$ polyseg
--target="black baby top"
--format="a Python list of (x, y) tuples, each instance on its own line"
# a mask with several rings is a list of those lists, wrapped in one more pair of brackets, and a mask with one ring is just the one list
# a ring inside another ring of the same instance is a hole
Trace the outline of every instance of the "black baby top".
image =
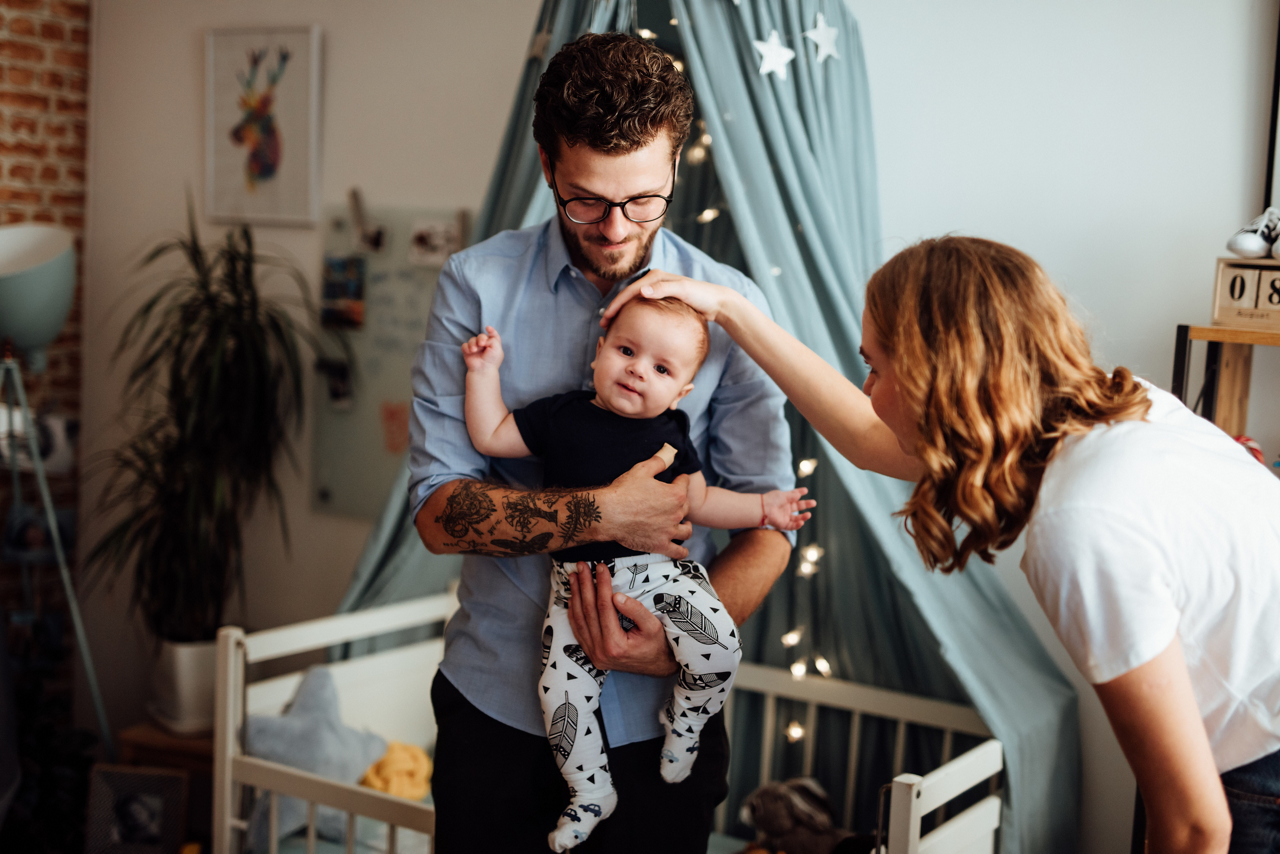
[[(677, 450), (674, 463), (656, 478), (669, 484), (680, 474), (692, 474), (701, 470), (699, 459), (689, 435), (688, 415), (680, 410), (667, 410), (651, 419), (626, 418), (594, 404), (595, 391), (579, 390), (540, 399), (513, 413), (516, 424), (526, 445), (534, 455), (544, 459), (544, 483), (545, 487), (582, 488), (606, 486), (640, 462), (655, 455), (665, 442)], [(641, 553), (612, 541), (588, 543), (555, 552), (551, 555), (561, 562), (602, 560)]]

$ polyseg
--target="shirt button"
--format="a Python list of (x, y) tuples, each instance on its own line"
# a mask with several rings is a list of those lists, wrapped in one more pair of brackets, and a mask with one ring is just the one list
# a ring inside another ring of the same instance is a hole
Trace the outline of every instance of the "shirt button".
[(598, 311), (597, 313), (599, 317), (603, 317), (605, 312), (605, 308), (601, 307)]

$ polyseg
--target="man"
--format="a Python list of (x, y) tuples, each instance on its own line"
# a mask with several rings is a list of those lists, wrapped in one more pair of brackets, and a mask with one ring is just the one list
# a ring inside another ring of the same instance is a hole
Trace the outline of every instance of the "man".
[[(446, 629), (446, 653), (431, 693), (439, 731), (433, 780), (439, 853), (543, 851), (568, 794), (547, 742), (536, 688), (541, 665), (540, 631), (549, 591), (549, 552), (584, 542), (616, 540), (636, 550), (701, 560), (732, 617), (740, 624), (759, 604), (787, 563), (792, 541), (768, 528), (739, 531), (717, 558), (708, 533), (683, 521), (687, 508), (687, 475), (665, 485), (653, 478), (665, 465), (655, 457), (610, 484), (587, 491), (542, 490), (539, 461), (490, 459), (473, 450), (463, 419), (465, 370), (459, 346), (489, 325), (502, 329), (508, 355), (501, 368), (503, 396), (510, 409), (573, 388), (589, 388), (600, 317), (613, 296), (650, 267), (731, 286), (768, 311), (762, 292), (744, 275), (715, 262), (660, 226), (675, 186), (675, 164), (692, 122), (692, 90), (664, 53), (642, 40), (616, 33), (584, 36), (554, 56), (535, 95), (534, 130), (546, 179), (556, 196), (558, 215), (541, 226), (501, 234), (451, 257), (441, 276), (426, 336), (415, 365), (410, 490), (418, 532), (433, 553), (465, 552), (457, 613)], [(595, 580), (585, 567), (574, 579), (571, 619), (576, 636), (595, 666), (611, 672), (601, 691), (601, 718), (580, 725), (603, 725), (620, 806), (576, 852), (705, 852), (714, 808), (727, 794), (728, 744), (721, 715), (708, 722), (692, 776), (676, 785), (659, 776), (661, 733), (657, 715), (676, 671), (660, 622), (633, 599), (613, 595), (607, 571)], [(719, 328), (712, 328), (708, 356), (682, 406), (708, 478), (737, 491), (760, 492), (794, 486), (782, 394)], [(619, 613), (636, 624), (623, 632)]]

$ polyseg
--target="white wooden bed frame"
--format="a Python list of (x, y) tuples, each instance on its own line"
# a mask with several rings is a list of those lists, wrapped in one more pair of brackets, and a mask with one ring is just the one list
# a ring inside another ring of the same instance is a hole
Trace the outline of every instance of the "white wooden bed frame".
[[(854, 780), (863, 715), (896, 720), (888, 854), (991, 854), (1002, 803), (995, 790), (1002, 763), (1001, 743), (993, 739), (953, 760), (951, 756), (953, 734), (991, 735), (974, 710), (970, 707), (823, 677), (794, 678), (788, 670), (743, 662), (725, 712), (730, 721), (737, 696), (746, 691), (764, 695), (763, 744), (757, 782), (771, 780), (779, 699), (805, 703), (803, 775), (812, 773), (818, 708), (825, 707), (852, 712), (847, 779)], [(443, 594), (353, 613), (343, 614), (250, 634), (237, 627), (224, 627), (218, 634), (213, 814), (213, 854), (235, 853), (248, 824), (240, 815), (240, 799), (246, 785), (255, 787), (269, 796), (271, 854), (277, 854), (276, 797), (293, 796), (308, 802), (307, 852), (315, 852), (315, 806), (322, 803), (348, 813), (347, 852), (354, 852), (356, 815), (387, 824), (387, 852), (395, 854), (398, 827), (431, 837), (435, 821), (434, 807), (357, 786), (347, 785), (244, 754), (240, 737), (246, 715), (280, 714), (295, 693), (302, 671), (247, 683), (248, 666), (402, 629), (443, 623), (458, 606), (453, 594)], [(444, 650), (442, 637), (331, 664), (343, 722), (352, 727), (367, 728), (389, 740), (433, 746), (436, 728), (430, 710), (430, 685)], [(901, 773), (908, 723), (943, 730), (943, 766), (924, 777)], [(946, 802), (989, 778), (991, 795), (944, 823)], [(939, 826), (922, 838), (921, 819), (938, 809)], [(844, 816), (852, 816), (853, 785), (845, 785)], [(717, 829), (726, 827), (726, 809), (722, 806), (717, 816)]]

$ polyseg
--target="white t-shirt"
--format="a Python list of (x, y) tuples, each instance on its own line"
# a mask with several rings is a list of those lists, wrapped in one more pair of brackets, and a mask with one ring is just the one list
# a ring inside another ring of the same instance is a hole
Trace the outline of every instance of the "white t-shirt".
[(1047, 469), (1027, 531), (1027, 548), (1021, 565), (1041, 605), (1080, 671), (1092, 684), (1106, 682), (1155, 658), (1178, 634), (1219, 773), (1280, 750), (1280, 481), (1216, 426), (1192, 413), (1171, 395), (1147, 385), (1152, 404), (1147, 420), (1096, 426), (1090, 433), (1067, 438)]

